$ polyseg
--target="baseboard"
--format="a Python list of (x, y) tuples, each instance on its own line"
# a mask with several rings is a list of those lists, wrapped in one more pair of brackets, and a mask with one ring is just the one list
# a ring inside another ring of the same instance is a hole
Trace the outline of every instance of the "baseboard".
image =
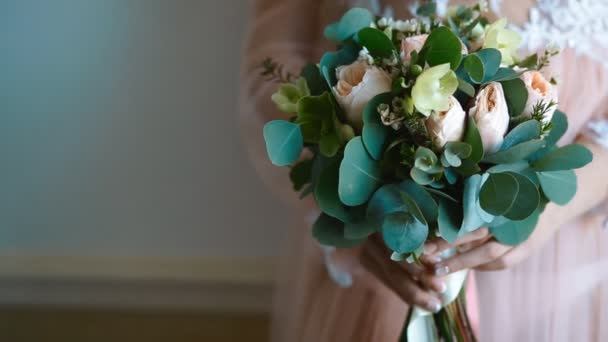
[(69, 256), (9, 254), (0, 254), (0, 305), (40, 305), (145, 308), (149, 307), (171, 309), (199, 309), (221, 311), (266, 312), (270, 309), (274, 268), (273, 259), (230, 259), (197, 257), (187, 258), (112, 256)]

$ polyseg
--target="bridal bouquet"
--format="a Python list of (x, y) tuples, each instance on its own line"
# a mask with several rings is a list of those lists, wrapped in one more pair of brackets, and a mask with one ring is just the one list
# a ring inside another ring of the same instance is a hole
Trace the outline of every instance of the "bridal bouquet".
[[(322, 213), (314, 224), (312, 233), (321, 244), (345, 248), (359, 245), (375, 232), (381, 235), (394, 261), (417, 262), (426, 240), (440, 238), (450, 242), (481, 227), (488, 227), (495, 239), (506, 245), (516, 245), (526, 240), (533, 231), (547, 203), (567, 204), (576, 192), (576, 177), (573, 170), (589, 163), (593, 157), (585, 147), (575, 144), (559, 147), (555, 145), (567, 129), (567, 117), (556, 109), (558, 101), (556, 81), (540, 72), (557, 52), (553, 48), (521, 58), (517, 53), (521, 39), (517, 33), (508, 29), (506, 19), (491, 22), (484, 17), (484, 5), (450, 8), (445, 18), (437, 17), (433, 1), (418, 8), (417, 18), (406, 21), (375, 17), (366, 9), (352, 8), (339, 21), (325, 28), (325, 36), (339, 45), (339, 50), (326, 53), (318, 64), (307, 65), (296, 79), (270, 58), (263, 62), (264, 74), (283, 83), (271, 99), (286, 115), (286, 119), (267, 122), (263, 132), (270, 160), (277, 166), (289, 166), (294, 189), (304, 196), (312, 194)], [(462, 276), (441, 311), (433, 315), (420, 309), (412, 310), (403, 337), (412, 340), (472, 340), (463, 306)]]

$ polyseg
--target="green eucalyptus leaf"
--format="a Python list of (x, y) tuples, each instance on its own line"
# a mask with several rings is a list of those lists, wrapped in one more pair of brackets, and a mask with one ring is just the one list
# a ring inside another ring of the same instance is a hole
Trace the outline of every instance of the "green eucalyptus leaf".
[(559, 205), (566, 205), (575, 196), (577, 189), (577, 178), (575, 172), (572, 170), (565, 170), (563, 171), (556, 171), (538, 172), (537, 175), (544, 194), (551, 201)]
[(485, 74), (485, 68), (483, 62), (480, 57), (475, 54), (470, 54), (464, 59), (463, 64), (465, 69), (468, 74), (470, 79), (474, 82), (478, 84), (484, 80)]
[(349, 248), (357, 246), (364, 242), (366, 239), (347, 239), (344, 234), (344, 223), (332, 217), (322, 213), (313, 225), (312, 234), (315, 239), (321, 244), (327, 246), (331, 246), (339, 248)]
[(344, 153), (344, 157), (340, 166), (338, 191), (341, 201), (348, 206), (355, 206), (360, 205), (366, 202), (378, 187), (381, 183), (381, 170), (379, 164), (371, 158), (364, 146), (361, 137), (355, 137), (347, 143)]
[(326, 92), (319, 96), (309, 96), (302, 98), (298, 101), (297, 108), (298, 115), (295, 122), (299, 125), (305, 142), (310, 143), (319, 143), (322, 136), (322, 132), (324, 127), (332, 124), (332, 120), (335, 115), (335, 110), (328, 92)]
[(501, 58), (501, 52), (495, 49), (490, 48), (486, 49), (483, 49), (467, 56), (464, 60), (464, 68), (473, 82), (480, 84), (494, 77), (499, 69)]
[(537, 209), (534, 213), (525, 219), (520, 221), (508, 221), (500, 225), (490, 227), (490, 231), (496, 240), (502, 244), (510, 246), (515, 246), (527, 240), (534, 230), (538, 222), (540, 215), (540, 210)]
[(430, 149), (425, 147), (419, 146), (415, 153), (415, 168), (416, 168), (427, 173), (435, 173), (439, 171), (438, 166), (438, 159), (435, 153)]
[(479, 132), (476, 125), (475, 121), (470, 117), (467, 121), (467, 127), (464, 139), (464, 142), (468, 143), (472, 148), (470, 159), (476, 163), (480, 161), (483, 157), (484, 153), (482, 140)]
[(320, 64), (321, 72), (330, 89), (337, 83), (337, 79), (335, 71), (338, 66), (347, 65), (351, 64), (357, 59), (358, 55), (358, 50), (351, 46), (344, 46), (341, 50), (334, 52), (329, 52), (325, 53), (321, 59)]
[(439, 199), (443, 199), (448, 200), (454, 203), (460, 203), (460, 201), (448, 194), (442, 191), (435, 189), (430, 188), (426, 188), (424, 189), (430, 193), (430, 194), (435, 195), (435, 197)]
[(514, 146), (527, 141), (537, 139), (540, 137), (541, 126), (539, 122), (535, 120), (528, 120), (518, 125), (508, 133), (505, 137), (502, 145), (500, 150), (503, 151), (508, 149)]
[(460, 64), (462, 59), (462, 44), (460, 40), (448, 27), (442, 26), (432, 30), (427, 39), (420, 53), (420, 60), (425, 61), (431, 66), (435, 66), (447, 63), (449, 63), (452, 70), (456, 70)]
[(552, 118), (551, 123), (551, 129), (548, 135), (545, 140), (549, 146), (556, 144), (559, 140), (566, 132), (568, 128), (568, 120), (566, 116), (562, 111), (556, 110)]
[(502, 215), (511, 220), (522, 220), (528, 217), (538, 208), (540, 200), (540, 195), (538, 189), (534, 183), (526, 177), (517, 173), (507, 172), (517, 180), (519, 190), (513, 204), (509, 210)]
[(400, 192), (401, 199), (406, 208), (408, 213), (409, 213), (417, 220), (421, 223), (428, 225), (428, 223), (425, 218), (421, 210), (416, 202), (408, 193), (404, 192)]
[(348, 40), (360, 30), (366, 27), (369, 27), (374, 20), (374, 15), (369, 10), (362, 8), (352, 8), (343, 15), (339, 22), (330, 25), (325, 28), (324, 33), (325, 37), (328, 39), (338, 43)]
[(500, 216), (508, 212), (512, 207), (517, 197), (519, 190), (519, 184), (516, 178), (510, 173), (495, 173), (490, 175), (486, 182), (483, 185), (479, 193), (479, 202), (482, 209), (488, 213), (496, 216)]
[(363, 114), (363, 121), (364, 123), (362, 133), (362, 138), (365, 146), (370, 155), (376, 160), (380, 160), (383, 153), (383, 148), (386, 142), (386, 140), (389, 134), (389, 129), (381, 121), (380, 116), (377, 110), (378, 106), (383, 103), (388, 104), (392, 103), (393, 95), (390, 93), (384, 93), (376, 96), (366, 105)]
[(289, 174), (295, 192), (302, 190), (304, 186), (312, 181), (312, 173), (313, 159), (307, 159), (301, 161), (292, 167)]
[(459, 236), (462, 236), (479, 228), (486, 223), (479, 214), (477, 209), (479, 192), (481, 187), (482, 177), (481, 175), (474, 175), (464, 180), (463, 203), (463, 220), (460, 229)]
[(463, 79), (459, 77), (458, 79), (459, 85), (458, 84), (458, 89), (469, 97), (474, 97), (476, 92), (475, 89), (470, 83)]
[(303, 139), (300, 127), (296, 124), (282, 120), (274, 120), (269, 122), (264, 126), (263, 133), (266, 145), (268, 155), (272, 163), (277, 166), (286, 166), (295, 162), (299, 157), (303, 148)]
[(477, 163), (470, 159), (465, 159), (460, 166), (454, 169), (456, 172), (462, 176), (467, 177), (478, 173), (482, 170), (481, 169)]
[(524, 170), (528, 168), (529, 168), (529, 164), (525, 161), (519, 161), (514, 163), (506, 164), (502, 164), (496, 165), (492, 167), (487, 170), (488, 173), (492, 173), (511, 172), (520, 173)]
[(437, 3), (434, 1), (430, 1), (423, 4), (422, 4), (417, 8), (416, 13), (417, 16), (426, 17), (431, 17), (437, 14)]
[(518, 79), (520, 76), (517, 72), (510, 68), (499, 68), (496, 74), (490, 79), (486, 81), (486, 83), (493, 82), (498, 82), (507, 81), (515, 79)]
[(451, 244), (457, 240), (461, 225), (463, 220), (462, 216), (462, 212), (457, 205), (448, 201), (448, 200), (442, 198), (439, 200), (438, 211), (438, 226), (439, 232), (442, 238)]
[(426, 240), (428, 236), (428, 226), (418, 221), (410, 214), (403, 212), (396, 212), (388, 215), (385, 218), (382, 225), (382, 233), (383, 239), (389, 248), (394, 251), (400, 253), (409, 253), (414, 251), (420, 247)]
[(420, 185), (428, 185), (432, 184), (435, 180), (434, 180), (433, 176), (417, 168), (412, 168), (410, 172), (410, 176), (414, 181)]
[(412, 198), (413, 198), (422, 212), (427, 223), (431, 223), (436, 222), (438, 213), (437, 203), (425, 188), (417, 184), (413, 181), (409, 180), (406, 180), (399, 184), (399, 189), (404, 192), (408, 194)]
[(548, 171), (557, 171), (580, 168), (588, 164), (593, 160), (593, 155), (587, 148), (579, 144), (573, 144), (565, 146), (559, 148), (542, 158), (536, 161), (532, 164), (532, 168), (537, 172)]
[(322, 171), (316, 184), (314, 191), (315, 200), (320, 209), (326, 214), (344, 222), (348, 221), (349, 215), (346, 209), (340, 200), (338, 193), (338, 188), (339, 166), (338, 162), (334, 162)]
[(502, 85), (510, 116), (515, 117), (519, 116), (523, 111), (527, 102), (528, 96), (528, 92), (526, 87), (523, 81), (518, 78), (514, 79), (500, 82)]
[(462, 165), (462, 160), (470, 157), (472, 152), (472, 147), (468, 143), (460, 142), (448, 142), (445, 146), (444, 151), (442, 157), (442, 162), (445, 167), (453, 166), (454, 167), (458, 167)]
[(393, 184), (387, 184), (378, 189), (369, 200), (367, 207), (367, 220), (380, 221), (388, 214), (399, 211), (406, 211), (406, 207), (401, 199), (401, 191), (397, 185)]
[(349, 222), (345, 223), (344, 231), (344, 235), (346, 238), (351, 240), (364, 239), (368, 237), (379, 229), (379, 224), (375, 221), (361, 220), (363, 221)]
[(545, 141), (540, 139), (534, 139), (521, 143), (503, 151), (500, 151), (488, 156), (484, 157), (483, 162), (487, 163), (496, 164), (508, 164), (518, 162), (525, 159), (534, 153), (542, 148), (546, 145)]
[(395, 47), (390, 39), (386, 35), (385, 33), (377, 29), (368, 27), (362, 29), (358, 32), (358, 36), (359, 42), (362, 46), (366, 47), (370, 53), (372, 57), (388, 58), (392, 57), (396, 52)]

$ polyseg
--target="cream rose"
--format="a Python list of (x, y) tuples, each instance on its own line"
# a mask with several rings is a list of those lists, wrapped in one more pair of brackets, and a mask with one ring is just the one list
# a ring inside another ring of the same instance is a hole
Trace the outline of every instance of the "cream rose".
[[(413, 51), (420, 52), (426, 42), (429, 35), (427, 34), (422, 34), (414, 36), (408, 37), (402, 40), (401, 45), (401, 53), (400, 55), (402, 60), (405, 64), (409, 64), (411, 61), (411, 54)], [(468, 50), (466, 46), (461, 41), (461, 46), (462, 46), (461, 50), (462, 54), (468, 54)]]
[(357, 61), (347, 66), (339, 66), (336, 71), (338, 81), (333, 90), (338, 102), (345, 111), (347, 122), (356, 129), (361, 129), (363, 124), (362, 119), (362, 115), (365, 107), (372, 98), (379, 94), (391, 91), (392, 84), (392, 80), (389, 74), (377, 67), (369, 65), (363, 61)]
[[(529, 116), (533, 113), (534, 106), (542, 102), (548, 105), (551, 101), (557, 104), (558, 98), (557, 87), (548, 82), (540, 72), (536, 71), (527, 71), (522, 74), (521, 78), (525, 84), (528, 92), (528, 99), (523, 114)], [(553, 115), (557, 106), (553, 106), (545, 115), (543, 118), (543, 122), (547, 123), (551, 121)]]
[(482, 89), (477, 95), (475, 101), (475, 106), (470, 109), (469, 116), (474, 119), (481, 137), (485, 153), (490, 154), (499, 150), (504, 140), (504, 136), (507, 131), (510, 119), (507, 105), (503, 89), (501, 84), (497, 82), (492, 82)]
[(447, 111), (437, 112), (433, 112), (429, 118), (425, 122), (427, 130), (434, 143), (437, 148), (443, 148), (447, 142), (460, 141), (464, 134), (466, 114), (459, 102), (455, 97), (451, 96), (449, 99), (449, 108)]

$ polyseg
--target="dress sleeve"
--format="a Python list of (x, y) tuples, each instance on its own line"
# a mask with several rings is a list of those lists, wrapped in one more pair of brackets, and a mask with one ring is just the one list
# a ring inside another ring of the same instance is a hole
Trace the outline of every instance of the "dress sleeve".
[(278, 111), (269, 98), (277, 90), (278, 83), (267, 81), (260, 73), (259, 65), (265, 58), (270, 57), (284, 66), (284, 70), (297, 75), (305, 64), (311, 61), (318, 35), (318, 10), (313, 1), (299, 0), (256, 0), (251, 2), (249, 27), (244, 46), (244, 55), (241, 69), (240, 120), (244, 142), (252, 162), (262, 181), (282, 200), (300, 209), (312, 207), (310, 201), (302, 203), (292, 189), (288, 175), (289, 169), (276, 167), (269, 162), (266, 152), (262, 132), (263, 126), (267, 121), (280, 118), (285, 119), (287, 115)]

